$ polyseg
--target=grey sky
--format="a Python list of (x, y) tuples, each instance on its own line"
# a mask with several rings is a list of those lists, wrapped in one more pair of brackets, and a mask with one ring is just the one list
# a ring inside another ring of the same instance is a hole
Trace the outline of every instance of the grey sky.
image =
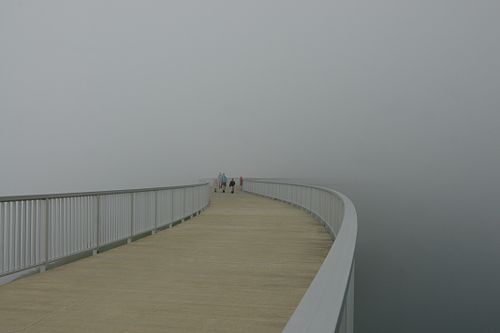
[[(0, 6), (0, 195), (168, 185), (215, 175), (220, 170), (232, 175), (297, 178), (310, 177), (335, 179), (349, 190), (349, 182), (381, 191), (392, 186), (384, 195), (419, 198), (438, 190), (441, 199), (467, 192), (471, 207), (498, 197), (500, 184), (500, 20), (500, 2), (483, 0), (280, 1), (18, 1), (2, 0)], [(377, 321), (375, 317), (367, 318), (360, 331)], [(380, 204), (390, 205), (390, 198)]]
[(229, 173), (260, 176), (331, 176), (332, 170), (349, 172), (370, 165), (369, 172), (382, 177), (387, 167), (401, 170), (400, 162), (421, 171), (430, 163), (461, 159), (465, 147), (476, 160), (483, 151), (495, 149), (498, 138), (491, 139), (497, 124), (499, 53), (497, 13), (498, 5), (496, 1), (339, 1), (335, 2), (317, 1), (80, 1), (3, 1), (0, 5), (0, 76), (1, 144), (3, 171), (2, 194), (26, 192), (147, 185), (211, 175), (221, 169)]

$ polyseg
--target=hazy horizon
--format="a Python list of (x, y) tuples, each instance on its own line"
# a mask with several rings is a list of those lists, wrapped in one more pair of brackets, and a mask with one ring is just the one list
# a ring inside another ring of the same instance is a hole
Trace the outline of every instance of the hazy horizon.
[(350, 196), (359, 211), (359, 234), (356, 263), (356, 332), (500, 332), (496, 311), (500, 270), (495, 263), (500, 256), (500, 231), (498, 201), (500, 197), (500, 38), (500, 2), (487, 0), (359, 1), (170, 1), (94, 0), (66, 2), (61, 0), (31, 1), (3, 0), (0, 9), (0, 195), (85, 191), (172, 185), (214, 176), (220, 171), (237, 176), (304, 179), (334, 187)]

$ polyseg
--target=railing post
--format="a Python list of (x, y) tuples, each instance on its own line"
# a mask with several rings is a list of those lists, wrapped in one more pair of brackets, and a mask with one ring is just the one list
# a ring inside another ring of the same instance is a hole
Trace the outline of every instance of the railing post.
[(183, 188), (183, 202), (182, 217), (183, 215), (182, 219), (183, 221), (186, 215), (185, 212), (186, 214), (186, 208), (185, 210), (186, 204), (186, 188)]
[(44, 259), (43, 263), (40, 267), (40, 272), (44, 272), (48, 269), (49, 261), (49, 199), (45, 199), (45, 219), (44, 223), (45, 227), (44, 233), (45, 231), (44, 238)]
[(155, 191), (155, 207), (154, 205), (155, 213), (154, 228), (152, 232), (152, 234), (155, 234), (157, 230), (158, 226), (158, 207), (159, 209), (158, 200), (158, 191)]
[(130, 211), (130, 236), (127, 240), (127, 242), (129, 245), (132, 241), (133, 234), (134, 218), (134, 194), (132, 191), (131, 195), (131, 199), (130, 202), (131, 206)]
[(174, 196), (175, 190), (171, 190), (171, 220), (169, 225), (169, 229), (171, 227), (173, 222), (174, 222), (175, 215), (174, 214)]
[(98, 253), (100, 245), (100, 195), (98, 195), (97, 198), (96, 217), (96, 247), (93, 251), (93, 255), (99, 254)]
[(311, 214), (313, 210), (312, 207), (312, 190), (313, 189), (309, 188), (309, 211)]
[(192, 195), (192, 206), (191, 210), (190, 215), (194, 216), (193, 217), (197, 215), (195, 214), (197, 213), (193, 212), (193, 208), (195, 205), (195, 193), (194, 188), (191, 189)]

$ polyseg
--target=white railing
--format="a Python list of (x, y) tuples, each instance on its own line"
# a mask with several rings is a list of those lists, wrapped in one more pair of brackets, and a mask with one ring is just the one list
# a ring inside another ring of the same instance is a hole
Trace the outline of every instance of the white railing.
[(333, 245), (318, 272), (286, 326), (283, 332), (290, 333), (299, 333), (312, 332), (317, 333), (336, 332), (353, 333), (354, 291), (354, 255), (357, 233), (357, 217), (355, 208), (350, 199), (340, 193), (328, 188), (298, 184), (293, 184), (266, 180), (246, 179), (243, 186), (245, 191), (280, 200), (301, 207), (315, 216), (327, 229), (334, 239)]
[(85, 253), (96, 253), (101, 249), (119, 244), (172, 225), (198, 213), (209, 204), (211, 189), (208, 183), (190, 185), (126, 190), (77, 193), (5, 197), (0, 197), (0, 277), (20, 272), (29, 269), (38, 268), (42, 271), (46, 270), (50, 264)]

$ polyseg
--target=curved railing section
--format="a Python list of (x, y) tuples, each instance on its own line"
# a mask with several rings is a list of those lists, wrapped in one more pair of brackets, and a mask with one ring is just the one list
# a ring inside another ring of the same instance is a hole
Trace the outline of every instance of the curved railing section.
[(292, 333), (314, 332), (315, 333), (338, 332), (353, 333), (354, 291), (354, 255), (357, 233), (357, 217), (355, 208), (351, 200), (344, 195), (329, 188), (299, 184), (295, 184), (263, 180), (250, 179), (245, 181), (243, 188), (245, 191), (280, 200), (301, 207), (315, 216), (327, 229), (334, 238), (334, 242), (322, 265), (292, 316), (289, 320), (283, 332)]
[(46, 270), (50, 264), (86, 253), (97, 253), (102, 249), (121, 244), (171, 226), (197, 214), (209, 204), (210, 192), (211, 188), (207, 182), (190, 185), (111, 191), (4, 197), (0, 197), (0, 277), (9, 275), (37, 267), (42, 271)]

